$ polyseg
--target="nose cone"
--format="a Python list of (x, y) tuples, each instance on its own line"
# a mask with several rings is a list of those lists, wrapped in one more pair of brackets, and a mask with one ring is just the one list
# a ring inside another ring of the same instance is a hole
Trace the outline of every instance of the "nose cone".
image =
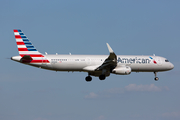
[(174, 67), (174, 66), (171, 62), (169, 66), (169, 67), (171, 71)]

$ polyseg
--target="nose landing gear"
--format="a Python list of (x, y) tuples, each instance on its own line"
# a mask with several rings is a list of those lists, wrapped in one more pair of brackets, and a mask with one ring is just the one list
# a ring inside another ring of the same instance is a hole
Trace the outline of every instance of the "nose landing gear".
[(160, 79), (157, 77), (157, 72), (154, 72), (155, 76), (154, 80), (157, 81)]

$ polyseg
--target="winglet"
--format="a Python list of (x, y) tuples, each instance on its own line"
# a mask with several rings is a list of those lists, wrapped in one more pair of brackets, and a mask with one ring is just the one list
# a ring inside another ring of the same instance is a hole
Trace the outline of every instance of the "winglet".
[(117, 56), (116, 55), (108, 43), (106, 43), (109, 51), (110, 53), (109, 57), (107, 58), (110, 59), (117, 60)]
[(110, 53), (114, 53), (114, 52), (108, 43), (106, 43), (109, 51)]

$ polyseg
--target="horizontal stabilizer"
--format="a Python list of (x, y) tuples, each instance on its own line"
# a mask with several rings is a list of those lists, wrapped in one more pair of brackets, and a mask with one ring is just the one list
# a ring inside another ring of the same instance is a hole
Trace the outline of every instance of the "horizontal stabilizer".
[(29, 63), (33, 60), (31, 56), (29, 55), (25, 55), (21, 58), (20, 62), (25, 63)]

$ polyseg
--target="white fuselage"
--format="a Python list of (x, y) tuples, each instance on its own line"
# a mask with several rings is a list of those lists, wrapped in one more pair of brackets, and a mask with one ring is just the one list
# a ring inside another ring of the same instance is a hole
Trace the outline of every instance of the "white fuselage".
[[(47, 69), (50, 68), (54, 69), (52, 70), (63, 71), (87, 71), (83, 68), (85, 68), (88, 66), (100, 66), (105, 60), (108, 56), (109, 55), (48, 55), (46, 56), (49, 61), (51, 61), (48, 67), (48, 63), (47, 65)], [(170, 70), (174, 67), (172, 63), (168, 62), (165, 62), (166, 59), (162, 57), (157, 56), (153, 56), (153, 60), (150, 59), (149, 56), (139, 56), (117, 55), (117, 66), (130, 66), (133, 72), (148, 72), (161, 71), (165, 71)], [(154, 60), (157, 62), (156, 64), (152, 61)], [(44, 64), (46, 64), (45, 62)]]

